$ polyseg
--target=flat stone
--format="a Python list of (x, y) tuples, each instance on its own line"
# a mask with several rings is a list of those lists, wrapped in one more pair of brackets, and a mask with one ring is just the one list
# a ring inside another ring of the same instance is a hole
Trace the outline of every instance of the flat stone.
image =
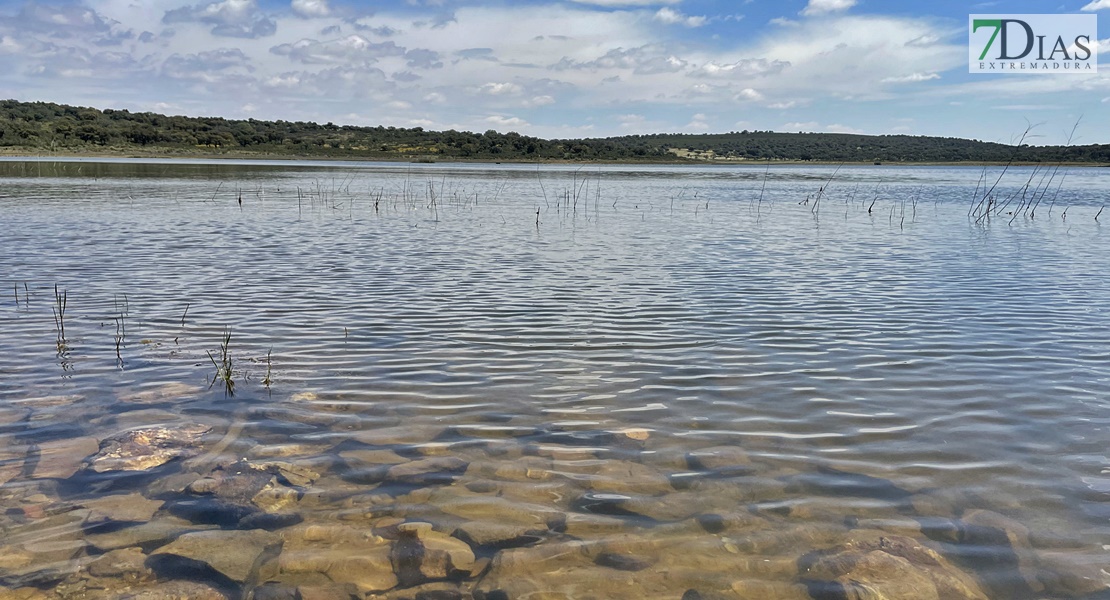
[(91, 437), (76, 438), (45, 442), (37, 446), (38, 450), (35, 467), (31, 474), (31, 478), (40, 479), (51, 478), (66, 479), (75, 474), (81, 468), (85, 458), (96, 453), (99, 448), (97, 440)]
[(657, 495), (675, 492), (666, 476), (651, 467), (630, 461), (613, 460), (605, 463), (590, 479), (590, 486), (595, 491), (605, 493), (637, 495)]
[(401, 456), (392, 450), (384, 449), (359, 449), (347, 450), (339, 453), (340, 458), (349, 463), (353, 463), (356, 465), (393, 465), (405, 463), (411, 460)]
[(289, 510), (295, 508), (301, 494), (295, 489), (284, 486), (273, 479), (251, 499), (252, 504), (271, 514)]
[(254, 600), (299, 600), (299, 595), (297, 587), (291, 584), (276, 582), (267, 582), (251, 590), (250, 597)]
[(80, 539), (67, 539), (45, 538), (22, 543), (22, 550), (29, 553), (33, 556), (33, 562), (36, 567), (46, 566), (52, 563), (59, 563), (71, 561), (87, 548), (87, 543)]
[(977, 509), (966, 512), (961, 518), (961, 541), (992, 549), (991, 556), (1000, 566), (1015, 567), (1029, 591), (1039, 594), (1044, 591), (1044, 585), (1039, 581), (1035, 554), (1030, 544), (1028, 528), (1014, 520), (992, 511)]
[(689, 468), (699, 470), (712, 471), (727, 475), (736, 472), (744, 473), (750, 470), (752, 463), (747, 453), (743, 449), (732, 446), (716, 446), (689, 452), (686, 457)]
[(433, 485), (449, 483), (457, 478), (466, 468), (468, 463), (460, 458), (453, 457), (435, 457), (412, 461), (390, 467), (386, 473), (385, 480), (389, 481), (419, 485)]
[(361, 593), (381, 592), (396, 587), (398, 582), (390, 560), (390, 545), (384, 544), (355, 543), (337, 547), (325, 545), (303, 547), (284, 550), (278, 560), (279, 578), (292, 582), (304, 583), (315, 574), (322, 576), (322, 582), (353, 586)]
[(0, 486), (14, 479), (22, 474), (26, 458), (26, 448), (0, 447)]
[(619, 518), (593, 514), (569, 513), (566, 516), (564, 533), (569, 536), (579, 538), (595, 538), (622, 532), (628, 530), (628, 523), (624, 520)]
[(205, 392), (205, 388), (178, 382), (171, 382), (140, 390), (122, 393), (117, 395), (118, 400), (123, 403), (134, 404), (152, 404), (168, 402), (197, 397)]
[(1039, 577), (1049, 595), (1061, 597), (1089, 597), (1094, 598), (1105, 597), (1110, 589), (1110, 571), (1107, 567), (1104, 551), (1092, 549), (1086, 552), (1064, 552), (1058, 551), (1038, 552), (1036, 557)]
[(283, 443), (279, 444), (259, 445), (250, 448), (247, 452), (247, 456), (252, 459), (276, 459), (298, 457), (308, 457), (317, 455), (324, 449), (319, 446), (310, 444), (296, 443)]
[(381, 596), (381, 600), (473, 600), (473, 595), (470, 590), (471, 585), (467, 583), (443, 582), (432, 582), (416, 586), (395, 590)]
[(51, 597), (39, 589), (30, 587), (18, 588), (5, 588), (0, 588), (0, 600), (47, 600)]
[(487, 598), (525, 598), (546, 599), (605, 598), (610, 599), (677, 598), (681, 597), (681, 587), (676, 591), (674, 583), (667, 580), (668, 575), (657, 569), (646, 569), (638, 571), (621, 570), (595, 564), (594, 559), (583, 553), (581, 542), (544, 544), (501, 551), (495, 556), (488, 572), (478, 583), (474, 590), (475, 596)]
[(473, 546), (507, 547), (523, 545), (539, 541), (549, 532), (552, 522), (564, 520), (561, 514), (539, 506), (523, 504), (492, 495), (459, 492), (451, 487), (438, 490), (432, 499), (432, 504), (440, 507), (446, 513), (465, 520), (453, 534)]
[(525, 448), (525, 452), (532, 455), (549, 458), (555, 461), (575, 461), (596, 459), (598, 456), (598, 449), (589, 447), (584, 447), (555, 444), (530, 444)]
[[(325, 524), (309, 524), (292, 527), (281, 532), (286, 544), (278, 560), (279, 580), (301, 586), (325, 587), (330, 592), (342, 593), (341, 589), (350, 590), (352, 586), (359, 594), (380, 592), (391, 589), (398, 584), (390, 559), (391, 546), (389, 542), (366, 531), (354, 527)], [(333, 584), (341, 584), (342, 588), (334, 588)]]
[(975, 600), (986, 600), (987, 596), (972, 577), (951, 564), (942, 556), (913, 539), (900, 536), (871, 534), (830, 549), (808, 555), (801, 560), (805, 566), (802, 577), (809, 582), (811, 593), (818, 589), (823, 594), (837, 594), (841, 597), (882, 600), (916, 599)]
[(160, 546), (186, 533), (202, 530), (213, 529), (215, 525), (196, 525), (186, 520), (167, 515), (151, 521), (124, 528), (111, 528), (103, 532), (98, 532), (95, 528), (86, 534), (86, 538), (92, 546), (104, 551), (137, 546)]
[(367, 445), (387, 447), (408, 446), (416, 446), (430, 442), (436, 439), (445, 431), (445, 427), (441, 426), (424, 424), (406, 424), (389, 427), (382, 427), (354, 432), (350, 435), (351, 439)]
[(151, 587), (118, 596), (117, 600), (229, 600), (227, 596), (215, 588), (198, 582), (179, 580), (174, 580), (156, 584)]
[(392, 548), (390, 557), (393, 568), (401, 586), (407, 587), (428, 581), (453, 577), (460, 573), (465, 573), (468, 577), (475, 564), (475, 556), (469, 545), (458, 539), (433, 530), (430, 523), (403, 523), (397, 528), (399, 536)]
[(655, 562), (647, 557), (611, 552), (603, 552), (596, 556), (594, 560), (595, 564), (602, 566), (624, 571), (641, 571), (651, 566)]
[(14, 401), (17, 406), (22, 408), (39, 409), (64, 407), (68, 407), (84, 401), (84, 396), (74, 394), (72, 395), (55, 395), (30, 397)]
[(808, 590), (805, 585), (782, 581), (754, 580), (746, 579), (733, 582), (730, 586), (730, 591), (736, 595), (731, 597), (759, 599), (765, 598), (779, 600), (812, 600)]
[(14, 424), (27, 419), (31, 412), (28, 408), (22, 408), (6, 406), (0, 406), (0, 426)]
[(90, 460), (91, 469), (99, 473), (113, 471), (134, 471), (151, 469), (175, 459), (193, 456), (199, 452), (197, 445), (204, 434), (211, 430), (210, 426), (193, 424), (173, 427), (149, 427), (125, 431), (106, 439), (100, 443), (100, 452)]
[(310, 485), (320, 478), (320, 473), (308, 467), (285, 461), (247, 461), (248, 465), (255, 469), (264, 471), (279, 477), (290, 485), (301, 487)]
[(651, 430), (649, 429), (637, 427), (629, 427), (612, 431), (613, 435), (624, 437), (636, 441), (647, 441), (651, 435)]
[(88, 564), (85, 568), (86, 572), (95, 577), (117, 579), (132, 583), (153, 579), (154, 574), (145, 564), (147, 557), (139, 548), (122, 548), (103, 554)]
[(265, 564), (280, 551), (283, 541), (277, 534), (259, 530), (237, 531), (212, 530), (184, 534), (169, 544), (154, 551), (151, 556), (176, 556), (204, 563), (237, 583), (256, 581), (265, 568)]
[(298, 586), (297, 590), (300, 600), (354, 600), (356, 597), (361, 598), (358, 588), (348, 584), (326, 584), (322, 585), (306, 585)]
[(96, 524), (108, 521), (117, 522), (145, 522), (150, 520), (163, 504), (162, 500), (150, 500), (138, 493), (104, 496), (84, 501), (80, 504), (91, 511), (86, 520), (86, 525)]

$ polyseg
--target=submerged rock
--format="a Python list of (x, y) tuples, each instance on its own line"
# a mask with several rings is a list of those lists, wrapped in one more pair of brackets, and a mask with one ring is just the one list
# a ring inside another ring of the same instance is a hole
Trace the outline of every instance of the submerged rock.
[(94, 471), (100, 473), (112, 471), (137, 471), (150, 469), (164, 464), (177, 458), (186, 458), (196, 455), (199, 450), (197, 446), (202, 436), (211, 430), (210, 426), (196, 424), (174, 427), (156, 426), (124, 431), (108, 438), (100, 443), (100, 450), (90, 461), (90, 468)]
[(133, 547), (153, 547), (163, 545), (183, 534), (216, 526), (196, 525), (183, 519), (166, 515), (151, 521), (130, 526), (119, 527), (117, 523), (106, 522), (104, 527), (91, 527), (86, 534), (86, 540), (94, 547), (102, 551)]
[(361, 594), (380, 592), (396, 587), (398, 582), (390, 560), (391, 544), (386, 540), (350, 527), (314, 525), (303, 525), (283, 530), (281, 534), (285, 540), (285, 546), (278, 560), (278, 581), (297, 585), (302, 598), (346, 598), (353, 590)]
[(833, 548), (808, 555), (801, 560), (802, 576), (814, 597), (835, 597), (874, 600), (986, 600), (987, 596), (972, 577), (947, 561), (944, 557), (911, 538), (889, 535), (865, 536)]
[(475, 556), (469, 545), (460, 540), (433, 530), (431, 523), (413, 523), (400, 524), (397, 529), (399, 536), (392, 549), (390, 557), (393, 568), (401, 585), (407, 587), (434, 580), (471, 576), (476, 563)]
[(64, 479), (69, 478), (80, 469), (85, 458), (97, 452), (98, 446), (96, 439), (89, 437), (58, 440), (43, 443), (33, 447), (27, 458), (25, 469), (30, 468), (30, 477), (36, 479), (45, 479), (49, 478)]
[(499, 489), (493, 482), (479, 481), (475, 484), (493, 484), (492, 489), (482, 485), (469, 486), (481, 490), (489, 490), (482, 493), (476, 493), (468, 489), (457, 489), (461, 486), (450, 486), (437, 490), (429, 500), (432, 504), (441, 508), (442, 512), (465, 520), (455, 528), (453, 535), (474, 547), (503, 548), (527, 545), (541, 540), (550, 534), (551, 530), (560, 528), (565, 521), (563, 513), (551, 510), (543, 506), (514, 501), (491, 493)]
[(22, 474), (26, 458), (26, 451), (16, 448), (6, 448), (0, 447), (0, 486), (1, 486)]
[(208, 585), (191, 581), (175, 580), (157, 584), (147, 588), (118, 596), (114, 600), (228, 600), (228, 596), (219, 590)]
[(461, 459), (452, 456), (421, 459), (408, 462), (390, 467), (385, 474), (385, 481), (417, 485), (440, 485), (449, 483), (455, 480), (466, 470), (468, 463)]
[(154, 577), (153, 573), (145, 563), (147, 557), (139, 548), (124, 548), (111, 551), (102, 555), (91, 562), (85, 567), (85, 572), (92, 577), (117, 580), (125, 584), (132, 584), (152, 580)]
[(205, 388), (178, 382), (172, 382), (155, 386), (151, 388), (119, 394), (117, 397), (120, 402), (128, 404), (154, 404), (172, 401), (178, 402), (183, 397), (195, 397), (205, 392)]
[(137, 493), (120, 495), (110, 495), (84, 501), (80, 504), (91, 511), (85, 523), (86, 527), (108, 522), (148, 522), (164, 503), (160, 500), (150, 500)]
[(630, 570), (641, 565), (642, 558), (619, 558), (612, 552), (591, 557), (584, 550), (585, 546), (578, 541), (546, 544), (502, 551), (495, 556), (488, 572), (475, 587), (474, 596), (483, 600), (535, 598), (555, 599), (596, 598), (639, 600), (646, 598), (679, 598), (682, 594), (674, 590), (665, 573), (655, 569)]
[(237, 584), (257, 582), (276, 572), (276, 564), (273, 560), (280, 552), (283, 542), (282, 538), (276, 534), (260, 530), (242, 531), (230, 531), (214, 530), (184, 534), (169, 544), (154, 551), (151, 555), (151, 562), (157, 572), (159, 567), (173, 571), (175, 559), (184, 559), (206, 565)]

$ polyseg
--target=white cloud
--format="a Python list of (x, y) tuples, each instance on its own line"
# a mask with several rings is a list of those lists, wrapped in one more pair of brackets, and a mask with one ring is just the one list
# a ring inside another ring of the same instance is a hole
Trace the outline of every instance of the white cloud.
[(737, 100), (750, 101), (759, 101), (763, 99), (763, 95), (757, 90), (750, 88), (744, 88), (737, 93), (736, 98)]
[(1110, 9), (1110, 0), (1095, 0), (1079, 9), (1082, 11), (1095, 11), (1105, 9)]
[(838, 133), (861, 134), (865, 133), (862, 130), (845, 125), (839, 124), (828, 124), (824, 129), (824, 131), (832, 133)]
[(675, 25), (677, 24), (692, 28), (703, 26), (708, 22), (708, 18), (704, 16), (688, 16), (667, 6), (658, 10), (653, 17), (655, 20), (668, 25)]
[(213, 26), (211, 33), (217, 36), (244, 38), (256, 38), (274, 35), (276, 31), (276, 22), (267, 16), (260, 13), (255, 0), (224, 0), (201, 5), (187, 6), (167, 11), (162, 18), (162, 23), (169, 24), (199, 22)]
[(764, 58), (752, 59), (745, 58), (732, 63), (721, 64), (714, 61), (710, 61), (691, 71), (689, 75), (697, 77), (750, 77), (780, 72), (790, 65), (789, 61), (769, 60)]
[(598, 6), (609, 7), (640, 7), (678, 4), (682, 0), (572, 0), (573, 2)]
[(310, 18), (313, 17), (328, 17), (331, 13), (331, 9), (326, 0), (292, 0), (291, 5), (292, 10), (299, 15)]
[(536, 96), (527, 101), (526, 105), (534, 107), (544, 106), (553, 104), (556, 102), (555, 98), (549, 95), (539, 95), (541, 96)]
[(522, 87), (516, 84), (508, 82), (500, 83), (492, 82), (483, 85), (480, 89), (482, 93), (494, 96), (511, 95), (519, 94), (523, 91)]
[(658, 45), (647, 45), (630, 49), (618, 48), (612, 49), (601, 56), (588, 61), (576, 61), (566, 57), (550, 67), (555, 70), (582, 69), (594, 71), (610, 69), (631, 69), (634, 74), (645, 75), (663, 73), (673, 73), (681, 71), (687, 66), (688, 62), (666, 52), (666, 47)]
[(517, 128), (529, 126), (531, 124), (526, 121), (517, 117), (507, 117), (499, 115), (493, 115), (485, 118), (483, 122), (502, 128)]
[(1104, 97), (1101, 101), (1101, 103), (1110, 103), (1110, 96), (1106, 97)]
[(806, 16), (813, 16), (844, 11), (854, 6), (858, 0), (809, 0), (807, 6), (799, 13)]
[(312, 39), (303, 39), (291, 44), (283, 44), (270, 48), (270, 52), (277, 55), (285, 56), (294, 61), (309, 65), (362, 63), (367, 64), (374, 63), (380, 58), (390, 56), (404, 56), (407, 50), (392, 41), (375, 43), (359, 35), (350, 35), (344, 38), (323, 42)]
[(693, 115), (693, 116), (690, 122), (685, 125), (684, 130), (691, 131), (704, 132), (709, 130), (707, 115), (700, 113)]
[(815, 121), (809, 121), (805, 122), (791, 122), (785, 123), (782, 127), (784, 131), (794, 131), (811, 132), (819, 128), (819, 124)]
[(886, 83), (910, 83), (926, 81), (939, 79), (942, 77), (937, 73), (924, 73), (918, 72), (903, 76), (893, 76), (882, 79), (881, 82)]

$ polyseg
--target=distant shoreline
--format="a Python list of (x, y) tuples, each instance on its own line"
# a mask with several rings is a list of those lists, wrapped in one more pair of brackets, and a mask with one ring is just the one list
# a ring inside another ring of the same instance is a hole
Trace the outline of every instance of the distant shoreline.
[(217, 152), (160, 152), (140, 153), (128, 151), (86, 152), (41, 152), (0, 148), (0, 158), (11, 159), (27, 158), (98, 159), (163, 159), (252, 160), (281, 162), (295, 161), (318, 162), (336, 161), (351, 162), (383, 162), (407, 164), (542, 164), (561, 165), (584, 164), (645, 166), (656, 165), (714, 166), (729, 167), (806, 166), (844, 165), (849, 166), (957, 166), (976, 167), (1031, 166), (1100, 168), (1110, 167), (1110, 163), (1076, 162), (1040, 162), (1026, 161), (1002, 162), (980, 161), (885, 161), (753, 160), (650, 159), (638, 160), (583, 160), (551, 159), (529, 160), (513, 158), (500, 160), (446, 156), (441, 159), (424, 156), (331, 156), (259, 153), (237, 151)]

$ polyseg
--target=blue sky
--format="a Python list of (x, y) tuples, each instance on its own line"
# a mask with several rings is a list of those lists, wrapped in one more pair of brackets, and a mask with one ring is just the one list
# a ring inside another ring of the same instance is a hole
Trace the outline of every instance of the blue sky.
[[(871, 0), (587, 0), (507, 2), (436, 0), (364, 3), (341, 0), (103, 0), (47, 1), (0, 0), (0, 97), (176, 114), (484, 131), (490, 129), (550, 137), (592, 137), (655, 132), (723, 132), (747, 129), (953, 136), (1007, 142), (1034, 122), (1034, 143), (1062, 143), (1075, 120), (1082, 117), (1077, 143), (1110, 143), (1110, 0), (909, 3)], [(1101, 73), (1058, 75), (974, 75), (967, 73), (967, 21), (969, 13), (1049, 13), (1099, 14), (1099, 47), (1105, 63)]]

